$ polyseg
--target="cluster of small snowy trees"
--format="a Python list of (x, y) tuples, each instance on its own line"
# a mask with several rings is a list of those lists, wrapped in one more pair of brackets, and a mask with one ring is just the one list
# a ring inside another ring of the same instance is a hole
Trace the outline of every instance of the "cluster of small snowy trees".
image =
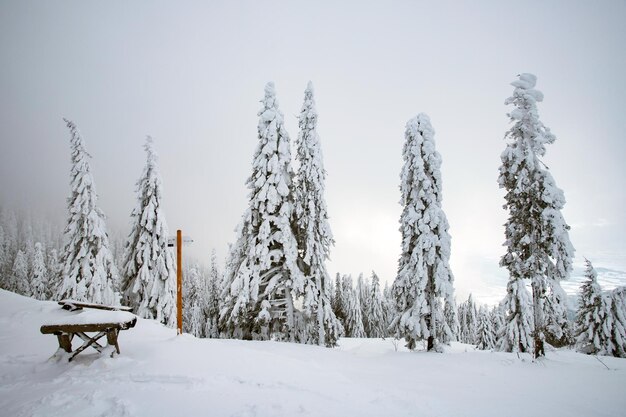
[(382, 338), (390, 336), (389, 328), (390, 306), (388, 296), (390, 292), (387, 287), (381, 292), (380, 279), (373, 270), (369, 282), (360, 273), (355, 285), (351, 275), (342, 275), (337, 272), (331, 298), (332, 309), (345, 331), (344, 336), (357, 338), (361, 337)]
[(220, 293), (220, 288), (222, 276), (218, 266), (214, 249), (211, 255), (210, 264), (208, 269), (196, 262), (183, 266), (183, 332), (188, 333), (200, 338), (219, 338), (220, 334), (218, 325), (219, 319)]
[(0, 206), (0, 288), (4, 289), (41, 300), (49, 299), (53, 294), (53, 290), (58, 284), (60, 274), (58, 256), (60, 246), (59, 231), (54, 229), (51, 224), (33, 220), (32, 216), (17, 214), (13, 211)]

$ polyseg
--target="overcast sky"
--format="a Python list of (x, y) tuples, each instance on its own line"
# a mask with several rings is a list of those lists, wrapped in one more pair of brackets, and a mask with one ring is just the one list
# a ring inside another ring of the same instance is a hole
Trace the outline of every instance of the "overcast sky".
[(504, 101), (514, 89), (509, 84), (521, 72), (533, 72), (546, 99), (539, 106), (540, 117), (558, 138), (548, 149), (545, 161), (568, 200), (564, 213), (580, 265), (585, 255), (597, 266), (626, 271), (625, 149), (626, 115), (626, 1), (451, 2), (441, 1), (248, 1), (198, 2), (142, 1), (0, 1), (0, 9), (0, 204), (63, 221), (69, 192), (69, 135), (61, 117), (71, 118), (80, 128), (90, 155), (101, 207), (108, 217), (109, 233), (127, 233), (135, 201), (134, 186), (146, 161), (142, 147), (147, 133), (154, 137), (165, 188), (165, 210), (170, 231), (180, 228), (195, 240), (188, 253), (205, 260), (213, 247), (223, 259), (248, 200), (245, 185), (257, 139), (257, 114), (265, 83), (273, 80), (292, 141), (297, 137), (297, 119), (307, 81), (314, 82), (319, 116), (319, 132), (328, 173), (326, 197), (336, 243), (328, 271), (356, 274), (376, 270), (384, 281), (394, 280), (400, 247), (398, 190), (405, 122), (422, 111), (430, 115), (442, 159), (443, 195), (452, 238), (452, 265), (459, 299), (471, 292), (484, 302), (501, 299), (508, 274), (497, 266), (504, 239), (503, 193), (496, 183), (508, 120)]

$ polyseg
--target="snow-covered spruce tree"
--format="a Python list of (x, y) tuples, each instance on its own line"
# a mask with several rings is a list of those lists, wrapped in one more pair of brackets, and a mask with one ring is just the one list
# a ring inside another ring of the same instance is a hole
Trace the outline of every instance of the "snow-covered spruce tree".
[(211, 338), (219, 338), (219, 327), (218, 329), (219, 316), (220, 284), (222, 276), (218, 268), (215, 249), (212, 249), (207, 286), (207, 296), (205, 316), (206, 316), (205, 333), (206, 337)]
[(571, 334), (571, 329), (570, 322), (567, 315), (567, 296), (558, 281), (548, 277), (546, 281), (547, 286), (546, 290), (544, 307), (545, 309), (545, 338), (546, 342), (555, 347), (560, 347), (572, 345), (574, 341)]
[(387, 321), (386, 312), (384, 306), (384, 299), (381, 291), (379, 279), (376, 273), (372, 270), (371, 281), (371, 285), (369, 293), (369, 301), (367, 304), (367, 313), (369, 328), (368, 337), (377, 338), (385, 338), (387, 331)]
[(363, 273), (360, 273), (357, 280), (357, 284), (356, 289), (359, 293), (359, 295), (363, 325), (366, 337), (370, 337), (370, 326), (368, 313), (369, 311), (370, 292), (370, 287), (368, 282), (364, 278)]
[(168, 248), (168, 229), (162, 208), (163, 190), (152, 139), (148, 136), (144, 147), (147, 158), (142, 175), (136, 185), (137, 205), (131, 214), (131, 230), (125, 248), (122, 289), (125, 301), (130, 305), (138, 316), (149, 319), (154, 319), (170, 327), (174, 327), (176, 323), (176, 277), (173, 251)]
[[(408, 349), (414, 349), (418, 340), (427, 340), (427, 350), (435, 349), (436, 343), (453, 338), (444, 318), (442, 302), (447, 299), (453, 300), (453, 276), (449, 266), (450, 248), (450, 241), (447, 218), (441, 207), (442, 197), (441, 175), (440, 171), (441, 157), (435, 148), (434, 131), (427, 116), (423, 113), (407, 122), (403, 154), (404, 164), (401, 175), (401, 203), (404, 208), (401, 216), (402, 252), (399, 261), (398, 274), (394, 282), (392, 291), (395, 299), (397, 312), (392, 324), (397, 337), (405, 337)], [(444, 337), (443, 333), (450, 333)]]
[(448, 298), (444, 302), (444, 321), (448, 328), (449, 328), (450, 332), (442, 332), (442, 342), (448, 344), (453, 341), (459, 341), (460, 335), (460, 323), (458, 318), (457, 311), (456, 300)]
[(494, 342), (495, 342), (494, 348), (498, 348), (500, 341), (499, 337), (503, 333), (503, 329), (505, 325), (505, 316), (504, 309), (500, 304), (493, 307), (490, 313), (490, 318), (492, 322), (492, 326), (494, 330), (495, 338)]
[(20, 249), (16, 254), (12, 269), (12, 278), (10, 282), (8, 290), (15, 292), (21, 295), (27, 296), (31, 296), (31, 285), (29, 277), (27, 256), (24, 251)]
[(611, 344), (611, 348), (613, 356), (626, 358), (626, 286), (622, 286), (613, 290), (609, 295), (610, 303), (611, 329), (611, 334), (610, 338)]
[(41, 300), (46, 300), (49, 298), (48, 273), (44, 256), (44, 250), (41, 243), (37, 242), (34, 246), (32, 265), (31, 295), (36, 299)]
[(294, 342), (303, 331), (297, 327), (299, 313), (294, 304), (294, 299), (303, 295), (305, 278), (298, 265), (298, 246), (291, 224), (293, 217), (293, 205), (291, 157), (289, 137), (284, 127), (283, 116), (278, 107), (273, 83), (268, 83), (265, 88), (265, 95), (259, 112), (258, 137), (259, 142), (253, 158), (253, 172), (247, 182), (249, 190), (249, 205), (238, 228), (238, 238), (230, 253), (225, 274), (226, 290), (223, 295), (224, 305), (220, 314), (221, 326), (225, 334), (244, 339), (264, 339), (271, 338)]
[(345, 313), (346, 309), (344, 299), (345, 301), (345, 295), (343, 289), (343, 284), (340, 273), (336, 273), (335, 283), (334, 287), (335, 291), (333, 298), (333, 303), (332, 305), (334, 314), (345, 329), (345, 319), (346, 315)]
[(68, 202), (69, 217), (64, 231), (65, 243), (61, 259), (63, 265), (61, 285), (56, 293), (59, 299), (69, 299), (111, 305), (119, 304), (119, 297), (113, 286), (118, 280), (118, 272), (110, 252), (104, 214), (97, 206), (97, 195), (89, 161), (90, 156), (86, 151), (81, 137), (74, 123), (64, 119), (71, 134), (71, 160), (72, 166), (70, 176), (71, 193)]
[(476, 345), (478, 349), (485, 350), (489, 350), (495, 348), (495, 343), (496, 335), (487, 306), (482, 305), (478, 311), (477, 320)]
[(206, 278), (200, 267), (196, 264), (185, 268), (183, 284), (183, 332), (191, 334), (199, 338), (205, 337), (206, 322), (207, 317), (205, 316), (207, 296)]
[(297, 142), (296, 159), (299, 163), (295, 183), (295, 227), (301, 264), (305, 279), (305, 287), (303, 304), (310, 328), (309, 333), (312, 343), (334, 347), (343, 330), (333, 311), (331, 304), (331, 279), (326, 269), (325, 262), (329, 259), (330, 247), (334, 242), (328, 220), (327, 209), (324, 196), (326, 173), (324, 169), (320, 140), (317, 131), (317, 114), (312, 83), (310, 81), (305, 91), (304, 101), (299, 118), (299, 134)]
[(498, 344), (497, 346), (498, 350), (509, 352), (529, 352), (532, 348), (532, 334), (533, 328), (532, 299), (530, 294), (527, 290), (523, 279), (510, 280), (507, 284), (507, 294), (501, 304), (505, 313), (504, 324), (499, 330), (497, 336)]
[(463, 303), (459, 306), (460, 326), (460, 341), (467, 344), (476, 344), (477, 326), (477, 310), (471, 293), (470, 293), (467, 301)]
[(346, 336), (356, 338), (364, 338), (366, 335), (363, 324), (360, 298), (360, 294), (358, 288), (354, 288), (352, 284), (352, 277), (350, 276), (344, 278), (344, 293), (346, 296), (345, 303), (346, 301), (346, 317), (345, 328)]
[[(501, 257), (500, 265), (508, 269), (511, 280), (507, 297), (511, 298), (524, 292), (514, 290), (524, 285), (517, 281), (526, 279), (530, 280), (532, 289), (532, 310), (534, 326), (533, 335), (535, 357), (543, 356), (546, 325), (546, 310), (544, 305), (548, 286), (557, 287), (560, 279), (566, 279), (570, 272), (574, 250), (570, 242), (568, 232), (569, 228), (560, 212), (566, 202), (564, 196), (540, 158), (545, 155), (545, 145), (553, 143), (556, 138), (539, 119), (536, 103), (543, 100), (543, 94), (535, 89), (536, 77), (531, 74), (522, 74), (512, 84), (515, 88), (512, 96), (505, 101), (507, 105), (511, 104), (515, 107), (508, 115), (514, 124), (506, 134), (507, 146), (501, 157), (502, 162), (498, 182), (500, 187), (506, 190), (504, 207), (509, 210), (509, 217), (505, 225), (505, 230), (507, 253)], [(526, 310), (512, 314), (509, 310), (507, 327), (511, 327), (511, 320)], [(519, 300), (507, 300), (508, 307), (520, 304)], [(522, 318), (518, 323), (530, 323), (530, 319)], [(527, 331), (520, 329), (517, 334)]]
[(47, 298), (51, 300), (54, 296), (56, 291), (60, 286), (62, 281), (62, 271), (63, 265), (59, 261), (58, 251), (55, 249), (51, 249), (47, 256), (46, 262), (46, 266), (48, 274), (48, 279)]
[(609, 316), (610, 314), (610, 304), (607, 299), (603, 294), (600, 286), (597, 281), (597, 274), (590, 261), (586, 260), (586, 267), (585, 274), (586, 280), (581, 287), (579, 306), (575, 322), (574, 334), (576, 338), (576, 347), (578, 351), (588, 354), (593, 354), (608, 355), (612, 354), (609, 344), (611, 328)]
[(395, 300), (393, 296), (392, 288), (386, 281), (383, 291), (385, 314), (387, 319), (385, 335), (390, 336), (394, 336), (394, 331), (391, 325), (396, 314), (395, 304)]

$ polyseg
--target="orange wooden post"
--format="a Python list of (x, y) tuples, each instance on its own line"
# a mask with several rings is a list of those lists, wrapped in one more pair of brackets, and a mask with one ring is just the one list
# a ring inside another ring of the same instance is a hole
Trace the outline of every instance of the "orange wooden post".
[(177, 229), (177, 332), (179, 335), (182, 334), (183, 319), (182, 316), (182, 231)]

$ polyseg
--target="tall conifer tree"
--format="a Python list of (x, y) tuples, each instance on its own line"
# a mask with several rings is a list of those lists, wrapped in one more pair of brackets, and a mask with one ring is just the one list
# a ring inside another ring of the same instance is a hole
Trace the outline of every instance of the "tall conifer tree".
[(146, 154), (146, 164), (141, 177), (136, 184), (137, 206), (131, 214), (132, 228), (125, 247), (124, 264), (124, 282), (122, 286), (125, 300), (133, 307), (133, 311), (140, 317), (156, 320), (170, 327), (174, 327), (176, 323), (176, 277), (173, 251), (168, 246), (169, 233), (163, 210), (163, 197), (162, 182), (157, 163), (157, 155), (154, 150), (152, 138), (147, 137), (144, 147)]
[(305, 91), (304, 103), (300, 112), (296, 159), (299, 163), (296, 175), (295, 196), (295, 212), (296, 234), (301, 262), (306, 281), (305, 288), (304, 307), (314, 330), (311, 334), (314, 343), (331, 347), (335, 345), (343, 330), (333, 311), (331, 304), (331, 279), (326, 269), (325, 262), (329, 259), (330, 247), (334, 242), (329, 224), (326, 204), (324, 195), (326, 171), (324, 170), (321, 146), (317, 130), (317, 122), (318, 116), (315, 104), (313, 86), (310, 81)]
[[(405, 338), (410, 349), (414, 349), (417, 341), (426, 340), (428, 350), (435, 348), (436, 343), (453, 337), (444, 319), (442, 303), (446, 300), (453, 300), (453, 276), (449, 266), (450, 248), (450, 239), (446, 214), (442, 211), (441, 157), (435, 149), (434, 132), (428, 116), (423, 113), (407, 122), (403, 154), (404, 164), (401, 175), (401, 203), (404, 208), (401, 216), (402, 250), (399, 261), (398, 274), (393, 285), (393, 290), (397, 312), (392, 324), (397, 336)], [(443, 333), (450, 333), (445, 338)]]
[(110, 250), (104, 215), (97, 205), (97, 195), (89, 161), (90, 156), (85, 149), (82, 138), (73, 122), (64, 119), (71, 134), (71, 160), (72, 166), (70, 176), (71, 193), (68, 202), (69, 217), (65, 229), (65, 244), (61, 259), (63, 265), (61, 285), (57, 292), (57, 298), (113, 305), (120, 301), (113, 284), (118, 281), (118, 273)]
[[(539, 159), (545, 155), (545, 145), (553, 143), (556, 138), (539, 119), (536, 103), (543, 101), (543, 94), (535, 89), (536, 77), (531, 74), (522, 74), (512, 84), (515, 88), (512, 96), (505, 101), (507, 105), (512, 104), (515, 108), (508, 114), (513, 125), (506, 134), (507, 146), (501, 156), (502, 164), (500, 168), (499, 185), (506, 191), (504, 207), (510, 212), (505, 227), (507, 253), (501, 257), (500, 265), (508, 269), (510, 277), (506, 302), (508, 310), (507, 327), (518, 326), (516, 333), (521, 334), (527, 331), (521, 327), (532, 322), (530, 318), (519, 316), (526, 313), (521, 299), (513, 299), (523, 294), (521, 280), (529, 279), (532, 289), (532, 300), (534, 357), (544, 356), (543, 344), (546, 330), (546, 309), (544, 305), (549, 286), (555, 287), (559, 285), (559, 280), (567, 278), (570, 272), (574, 250), (570, 242), (568, 232), (569, 228), (561, 213), (565, 203), (563, 192), (559, 189), (545, 164)], [(516, 345), (510, 341), (506, 345), (510, 348)], [(520, 349), (526, 349), (523, 343), (518, 345)]]
[(259, 114), (258, 135), (258, 145), (253, 158), (252, 174), (247, 181), (249, 192), (249, 205), (237, 230), (238, 238), (231, 250), (225, 273), (225, 283), (223, 295), (224, 304), (220, 314), (221, 326), (225, 334), (241, 338), (266, 339), (270, 337), (287, 341), (296, 341), (302, 330), (298, 328), (298, 314), (293, 300), (304, 293), (305, 278), (298, 265), (299, 255), (297, 241), (292, 229), (294, 202), (292, 187), (292, 178), (290, 140), (284, 126), (283, 115), (279, 109), (273, 82), (265, 86), (265, 94)]

